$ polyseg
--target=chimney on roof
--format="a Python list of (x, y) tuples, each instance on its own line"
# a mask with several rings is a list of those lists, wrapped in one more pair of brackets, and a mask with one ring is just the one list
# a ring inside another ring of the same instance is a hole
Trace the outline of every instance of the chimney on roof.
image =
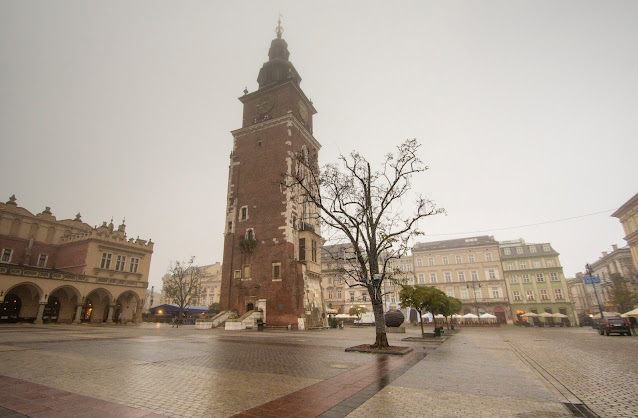
[(607, 251), (603, 251), (602, 253), (603, 257), (607, 256), (608, 254), (608, 252)]
[(618, 248), (617, 244), (613, 244), (612, 247), (613, 251), (617, 251), (618, 249)]

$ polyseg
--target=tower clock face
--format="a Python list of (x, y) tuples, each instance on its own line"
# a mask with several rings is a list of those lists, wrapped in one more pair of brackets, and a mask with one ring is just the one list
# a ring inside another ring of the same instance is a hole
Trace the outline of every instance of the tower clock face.
[(302, 101), (300, 100), (299, 99), (298, 106), (300, 115), (304, 121), (308, 121), (308, 112), (306, 107)]
[(270, 95), (266, 95), (262, 97), (261, 97), (257, 103), (256, 105), (256, 109), (260, 114), (264, 114), (271, 110), (274, 104), (274, 97)]

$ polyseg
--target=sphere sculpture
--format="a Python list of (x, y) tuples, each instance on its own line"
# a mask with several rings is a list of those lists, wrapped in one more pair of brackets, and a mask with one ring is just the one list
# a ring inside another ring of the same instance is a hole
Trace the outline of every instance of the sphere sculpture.
[(389, 310), (389, 311), (385, 313), (385, 323), (387, 327), (398, 327), (404, 323), (405, 317), (403, 313), (399, 310)]

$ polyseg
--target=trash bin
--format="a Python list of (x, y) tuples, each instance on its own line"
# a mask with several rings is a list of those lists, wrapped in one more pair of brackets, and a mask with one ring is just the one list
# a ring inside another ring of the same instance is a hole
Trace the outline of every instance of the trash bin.
[(257, 319), (257, 330), (259, 331), (263, 331), (264, 329), (264, 323), (262, 319)]

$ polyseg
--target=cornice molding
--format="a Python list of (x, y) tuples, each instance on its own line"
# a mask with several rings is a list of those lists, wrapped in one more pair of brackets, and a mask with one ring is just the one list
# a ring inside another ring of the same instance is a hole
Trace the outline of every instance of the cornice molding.
[(282, 116), (254, 124), (246, 127), (231, 131), (231, 133), (235, 139), (239, 138), (246, 135), (272, 127), (290, 123), (303, 135), (305, 139), (313, 145), (317, 151), (321, 148), (321, 145), (308, 130), (296, 117), (292, 112), (290, 112)]

